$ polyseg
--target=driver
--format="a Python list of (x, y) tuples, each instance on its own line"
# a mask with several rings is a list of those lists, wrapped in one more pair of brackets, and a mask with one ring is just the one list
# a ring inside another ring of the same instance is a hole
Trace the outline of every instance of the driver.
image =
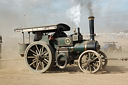
[(50, 41), (51, 39), (54, 40), (55, 38), (62, 37), (67, 37), (67, 34), (64, 32), (60, 30), (57, 30), (54, 34), (49, 37)]

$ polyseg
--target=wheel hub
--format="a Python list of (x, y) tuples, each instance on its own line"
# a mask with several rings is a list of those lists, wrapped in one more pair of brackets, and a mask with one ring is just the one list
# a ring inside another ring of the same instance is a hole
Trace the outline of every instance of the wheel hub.
[(89, 64), (93, 61), (90, 59), (86, 61), (88, 62), (87, 63)]

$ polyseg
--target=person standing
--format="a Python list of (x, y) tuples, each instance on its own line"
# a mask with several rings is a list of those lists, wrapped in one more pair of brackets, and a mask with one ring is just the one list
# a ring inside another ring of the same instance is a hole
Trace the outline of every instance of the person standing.
[(0, 59), (1, 59), (2, 47), (2, 36), (0, 34)]

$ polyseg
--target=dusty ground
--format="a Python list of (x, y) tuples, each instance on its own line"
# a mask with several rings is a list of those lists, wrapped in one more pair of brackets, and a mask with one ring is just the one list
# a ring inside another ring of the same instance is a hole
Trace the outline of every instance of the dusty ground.
[[(108, 63), (108, 65), (105, 70), (100, 71), (96, 74), (85, 74), (81, 72), (77, 66), (69, 66), (63, 70), (56, 69), (56, 70), (41, 74), (30, 72), (32, 71), (29, 71), (24, 62), (24, 60), (11, 60), (7, 61), (0, 61), (1, 62), (0, 73), (0, 85), (128, 85), (128, 61), (110, 60)], [(108, 57), (128, 57), (128, 53), (107, 53)]]

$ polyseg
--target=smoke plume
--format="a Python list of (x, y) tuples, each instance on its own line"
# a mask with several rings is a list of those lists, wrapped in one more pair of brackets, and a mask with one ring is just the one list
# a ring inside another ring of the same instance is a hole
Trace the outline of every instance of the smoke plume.
[(73, 6), (73, 7), (67, 10), (67, 17), (69, 17), (71, 21), (75, 23), (78, 28), (79, 26), (81, 15), (81, 5), (79, 3), (77, 6)]
[[(86, 16), (84, 14), (85, 10), (88, 14), (89, 16), (93, 16), (93, 12), (92, 7), (93, 0), (74, 0), (72, 1), (74, 5), (74, 6), (69, 9), (68, 9), (66, 13), (67, 13), (67, 17), (73, 22), (74, 22), (77, 27), (81, 26), (80, 25), (81, 19), (82, 16)], [(87, 8), (87, 11), (86, 10)]]
[(87, 7), (89, 11), (89, 15), (92, 16), (93, 16), (92, 3), (92, 2), (93, 1), (89, 0), (87, 6)]

